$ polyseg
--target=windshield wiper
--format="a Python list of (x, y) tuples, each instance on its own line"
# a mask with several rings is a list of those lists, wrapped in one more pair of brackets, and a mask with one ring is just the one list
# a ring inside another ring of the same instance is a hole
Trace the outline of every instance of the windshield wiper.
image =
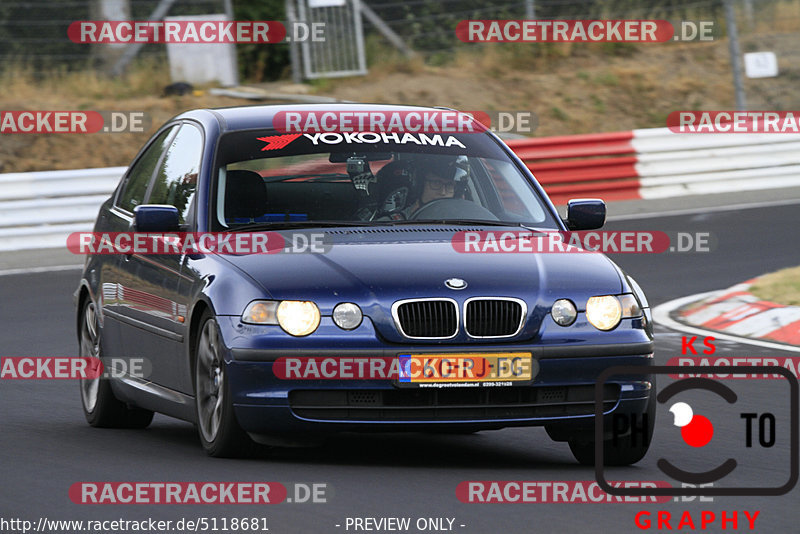
[(276, 221), (272, 222), (261, 222), (248, 224), (229, 229), (230, 232), (251, 231), (274, 230), (301, 229), (318, 228), (352, 227), (355, 226), (369, 226), (363, 222), (347, 221)]
[(476, 226), (492, 226), (521, 227), (526, 229), (530, 229), (521, 223), (506, 221), (498, 221), (475, 219), (434, 219), (432, 220), (410, 220), (388, 221), (372, 221), (372, 224), (389, 225), (424, 225), (428, 224), (433, 225)]
[(390, 226), (405, 225), (437, 225), (470, 226), (516, 227), (535, 232), (541, 232), (554, 231), (554, 229), (542, 229), (530, 227), (518, 222), (482, 220), (478, 219), (436, 219), (434, 220), (410, 220), (388, 221), (278, 221), (253, 223), (229, 229), (229, 232), (280, 230), (322, 228)]

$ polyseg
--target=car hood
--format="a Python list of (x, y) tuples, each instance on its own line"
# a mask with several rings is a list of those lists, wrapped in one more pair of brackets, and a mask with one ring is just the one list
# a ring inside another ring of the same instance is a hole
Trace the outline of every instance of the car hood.
[[(285, 253), (262, 255), (224, 256), (228, 260), (262, 285), (272, 298), (278, 300), (311, 300), (317, 303), (323, 315), (330, 315), (333, 306), (341, 302), (356, 302), (380, 331), (393, 330), (390, 311), (393, 302), (403, 299), (430, 297), (448, 297), (461, 303), (468, 298), (478, 296), (516, 297), (526, 300), (529, 316), (543, 315), (557, 298), (571, 298), (579, 309), (584, 309), (587, 298), (596, 295), (620, 293), (622, 286), (620, 277), (612, 262), (600, 253), (543, 254), (521, 253), (459, 253), (452, 246), (452, 235), (466, 228), (444, 228), (439, 230), (411, 227), (376, 228), (327, 231), (325, 240), (329, 245), (325, 253)], [(460, 290), (449, 289), (444, 283), (452, 277), (466, 280), (467, 288)]]

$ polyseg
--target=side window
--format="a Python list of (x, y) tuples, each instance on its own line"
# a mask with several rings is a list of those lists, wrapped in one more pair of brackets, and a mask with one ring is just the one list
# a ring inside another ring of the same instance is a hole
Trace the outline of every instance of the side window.
[(117, 205), (123, 209), (132, 212), (135, 207), (143, 203), (147, 188), (154, 171), (162, 155), (167, 147), (167, 142), (175, 131), (177, 127), (173, 127), (162, 132), (137, 161), (129, 173), (118, 201)]
[[(495, 160), (484, 159), (482, 161), (491, 179), (501, 204), (501, 208), (505, 211), (505, 216), (524, 217), (530, 215), (528, 210), (522, 202), (520, 194), (524, 194), (512, 185), (509, 182), (504, 173), (503, 165), (507, 166), (506, 162), (502, 162)], [(535, 219), (540, 220), (538, 215)], [(520, 182), (515, 185), (522, 185)], [(507, 168), (504, 172), (509, 172)]]
[(184, 124), (170, 145), (167, 153), (156, 175), (148, 201), (151, 204), (165, 204), (175, 206), (178, 210), (181, 223), (184, 223), (196, 189), (198, 174), (202, 155), (203, 143), (202, 134), (198, 128), (190, 124)]

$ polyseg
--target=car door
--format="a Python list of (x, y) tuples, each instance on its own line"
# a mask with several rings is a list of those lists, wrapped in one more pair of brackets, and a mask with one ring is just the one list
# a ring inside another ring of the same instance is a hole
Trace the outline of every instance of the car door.
[[(128, 301), (133, 303), (126, 311), (133, 327), (125, 330), (129, 337), (125, 341), (128, 357), (144, 357), (152, 364), (151, 381), (173, 390), (181, 390), (183, 345), (186, 333), (187, 299), (180, 296), (182, 254), (134, 254), (128, 257), (128, 270), (132, 276), (126, 288)], [(193, 123), (184, 121), (170, 141), (150, 184), (145, 199), (147, 204), (162, 204), (176, 206), (179, 214), (179, 222), (184, 230), (193, 204), (203, 151), (203, 137), (201, 129)]]
[[(130, 256), (115, 254), (101, 256), (99, 262), (98, 302), (104, 318), (103, 336), (104, 340), (104, 354), (109, 357), (125, 357), (125, 339), (130, 339), (131, 335), (128, 330), (137, 328), (131, 323), (129, 308), (134, 304), (130, 299), (129, 290), (134, 274)], [(154, 137), (133, 162), (115, 193), (110, 209), (101, 211), (95, 229), (99, 232), (127, 232), (131, 229), (134, 207), (143, 204), (154, 174), (178, 129), (177, 125), (165, 128)]]

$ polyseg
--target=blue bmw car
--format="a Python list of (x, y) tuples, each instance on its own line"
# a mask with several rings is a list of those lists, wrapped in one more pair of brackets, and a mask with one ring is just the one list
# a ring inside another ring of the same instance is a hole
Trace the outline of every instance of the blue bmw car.
[[(194, 110), (171, 119), (143, 147), (99, 213), (93, 233), (114, 236), (130, 233), (187, 236), (209, 243), (266, 244), (266, 248), (168, 247), (162, 250), (115, 249), (116, 253), (89, 253), (76, 295), (80, 355), (107, 363), (138, 358), (147, 362), (147, 374), (129, 372), (80, 381), (82, 405), (87, 421), (95, 427), (145, 428), (157, 412), (195, 423), (202, 446), (212, 457), (238, 456), (261, 444), (292, 444), (343, 431), (472, 432), (516, 426), (544, 426), (552, 439), (567, 442), (579, 463), (595, 463), (596, 378), (610, 366), (650, 366), (654, 353), (649, 305), (639, 285), (603, 254), (543, 251), (519, 246), (529, 236), (602, 227), (606, 215), (602, 200), (571, 200), (563, 220), (531, 173), (501, 140), (489, 131), (435, 128), (397, 133), (374, 126), (358, 131), (308, 128), (308, 116), (378, 114), (418, 117), (443, 113), (437, 108), (351, 104), (329, 105), (267, 106)], [(621, 465), (639, 461), (646, 454), (654, 417), (654, 382), (649, 374), (616, 375), (601, 387), (605, 463)], [(626, 428), (609, 435), (614, 415), (640, 416), (649, 421), (645, 439)]]

